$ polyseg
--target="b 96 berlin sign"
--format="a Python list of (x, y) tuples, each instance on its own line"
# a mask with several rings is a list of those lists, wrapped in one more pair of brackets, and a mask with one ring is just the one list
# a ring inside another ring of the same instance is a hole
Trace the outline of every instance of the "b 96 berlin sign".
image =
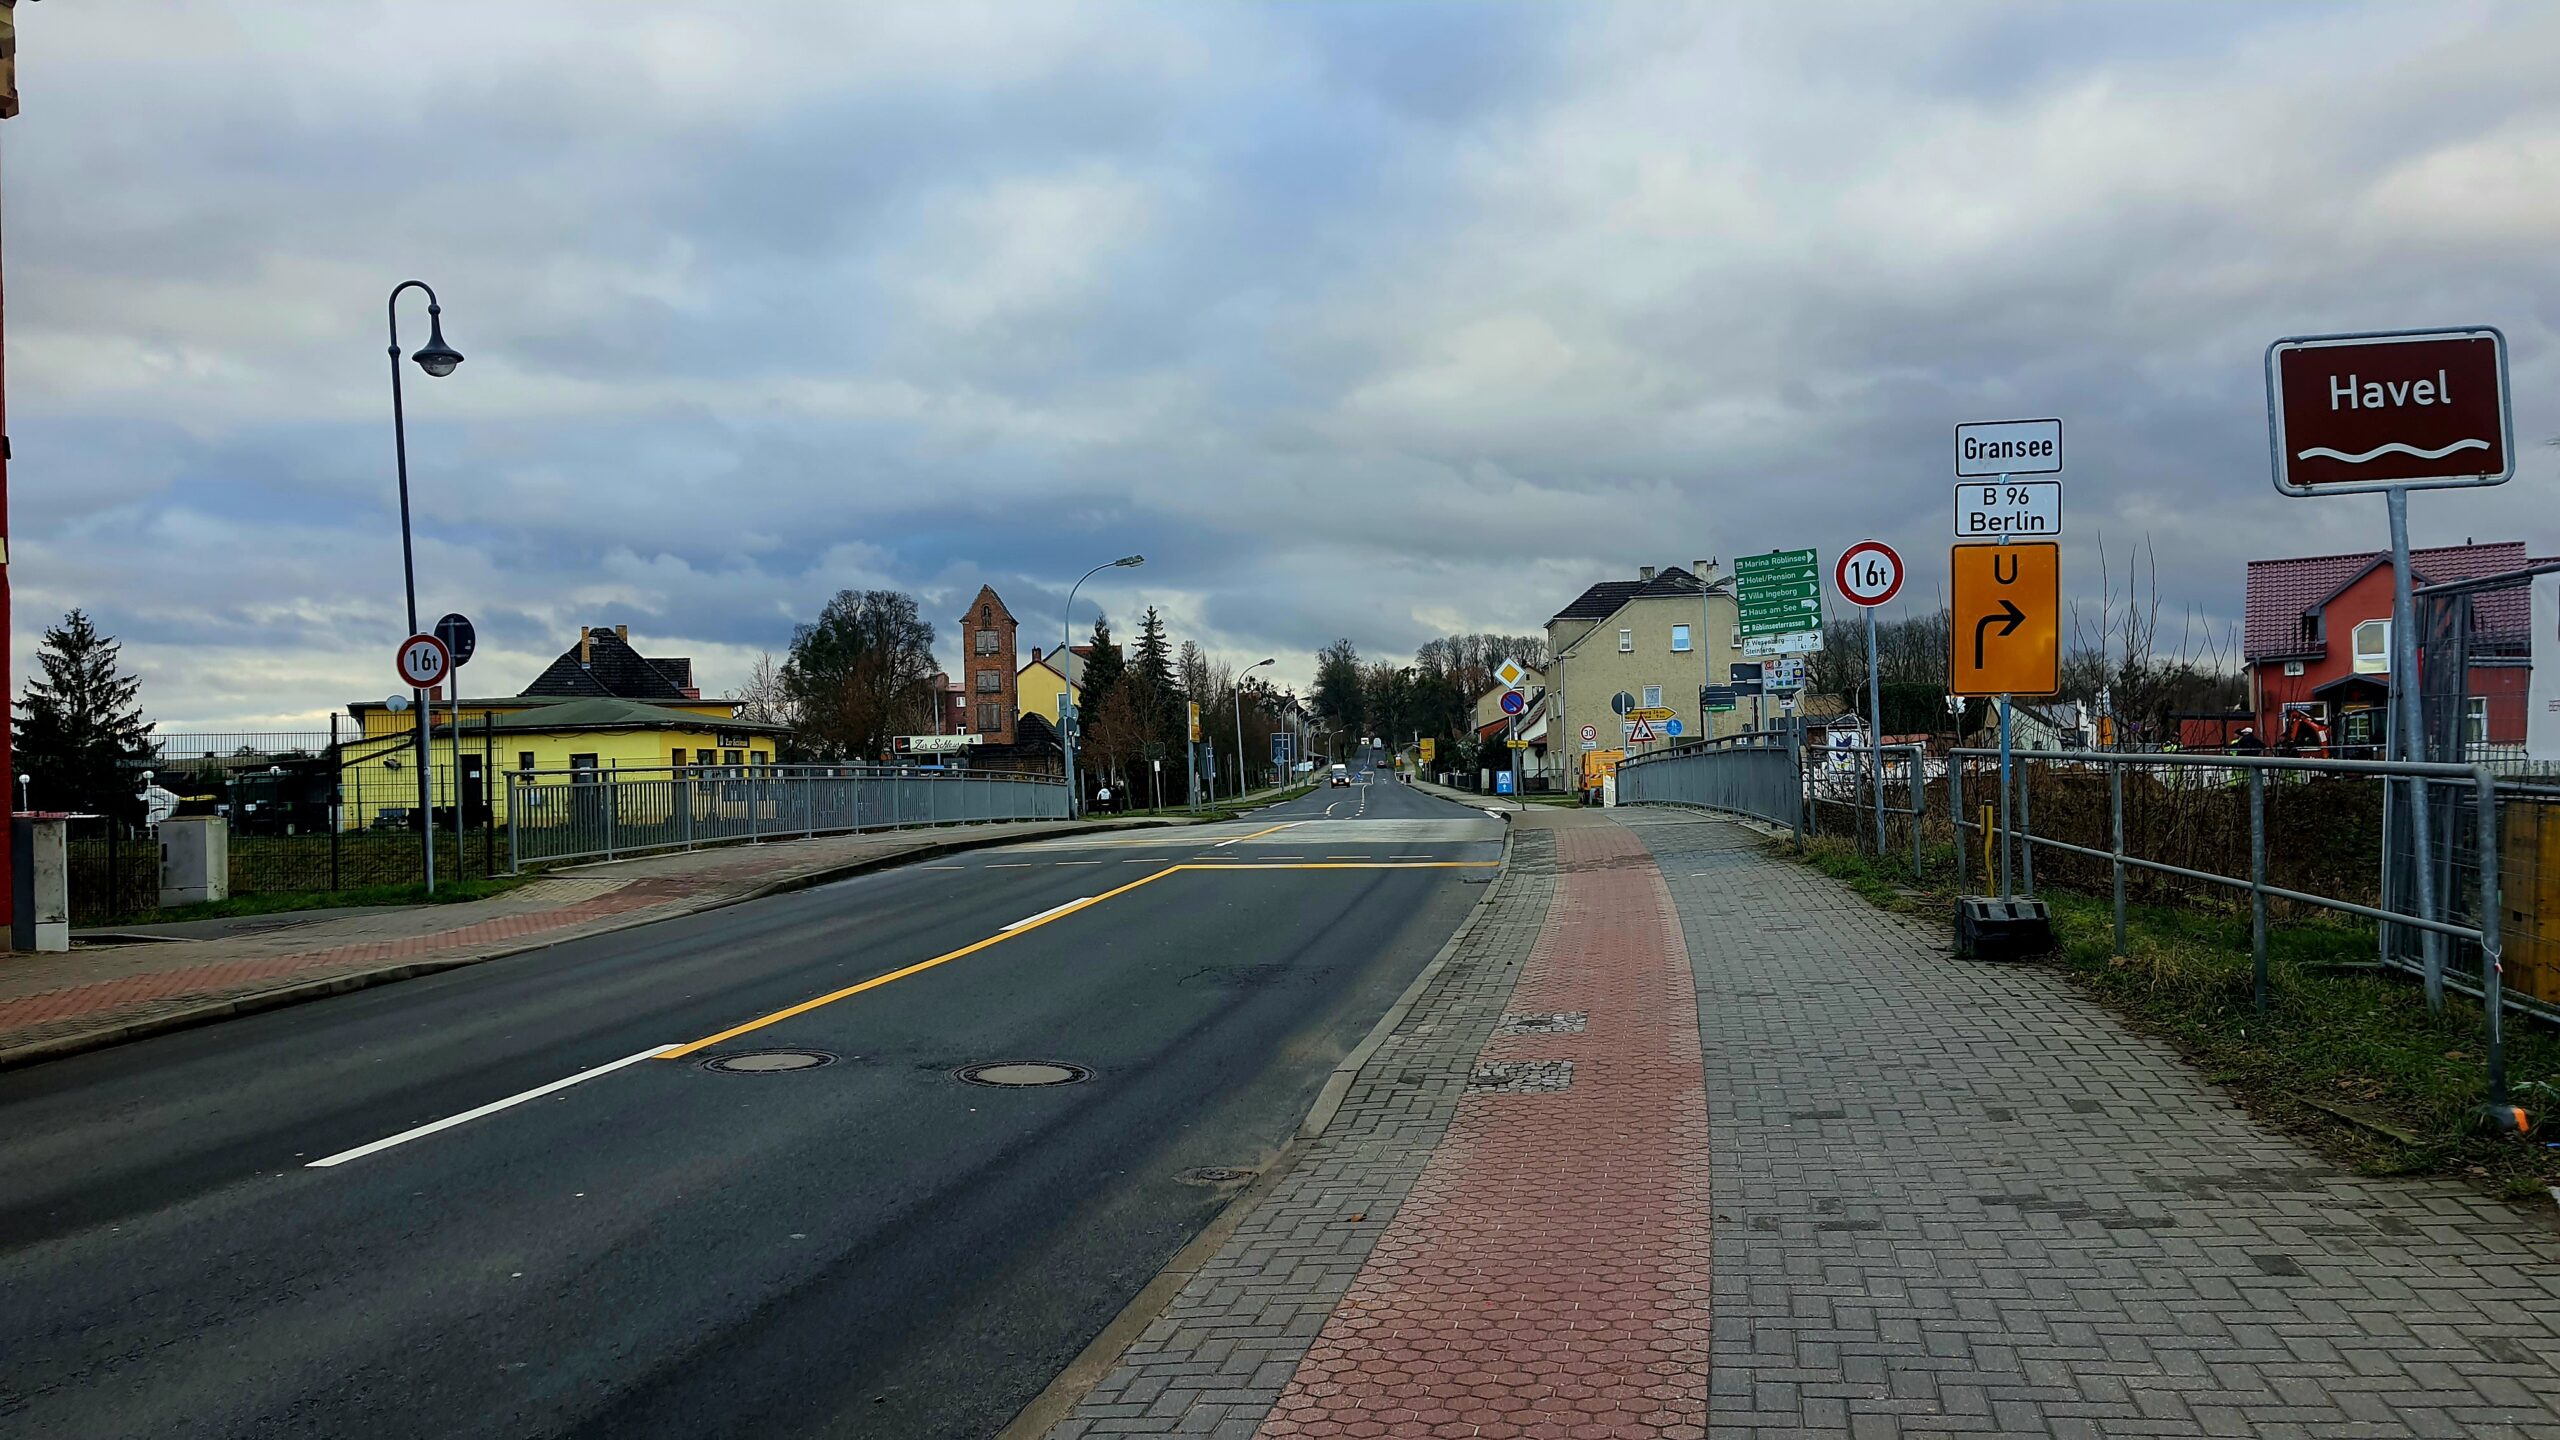
[(2512, 477), (2514, 448), (2503, 335), (2492, 327), (2475, 329), (2298, 337), (2277, 341), (2266, 354), (2273, 474), (2277, 489), (2290, 495), (2500, 484)]

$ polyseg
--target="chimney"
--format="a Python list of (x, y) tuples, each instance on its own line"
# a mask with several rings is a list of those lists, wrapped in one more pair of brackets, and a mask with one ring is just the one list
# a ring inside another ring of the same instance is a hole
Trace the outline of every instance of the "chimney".
[(627, 644), (628, 637), (628, 629), (627, 624), (623, 625), (618, 625), (614, 627), (618, 638)]
[(1040, 663), (1044, 655), (1041, 647), (1035, 646), (1031, 652), (1030, 661), (1035, 664)]
[(1640, 582), (1652, 582), (1656, 575), (1656, 567), (1650, 565), (1640, 566), (1639, 573)]
[(1718, 578), (1719, 562), (1713, 558), (1694, 560), (1694, 570), (1701, 582), (1712, 582)]
[(591, 666), (591, 627), (581, 626), (579, 649), (579, 660), (582, 668)]

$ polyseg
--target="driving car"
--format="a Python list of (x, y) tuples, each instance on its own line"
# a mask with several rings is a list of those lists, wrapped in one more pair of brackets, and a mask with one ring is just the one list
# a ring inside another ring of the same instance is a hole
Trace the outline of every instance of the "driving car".
[(1348, 787), (1352, 782), (1347, 765), (1338, 763), (1331, 766), (1329, 784), (1333, 786)]

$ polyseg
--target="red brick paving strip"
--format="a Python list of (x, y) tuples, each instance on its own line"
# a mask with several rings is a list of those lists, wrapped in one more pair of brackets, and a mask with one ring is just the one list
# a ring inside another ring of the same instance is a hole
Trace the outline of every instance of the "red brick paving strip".
[(1511, 1013), (1587, 1012), (1584, 1034), (1495, 1035), (1481, 1061), (1570, 1060), (1573, 1078), (1561, 1093), (1469, 1093), (1424, 1172), (1258, 1433), (1268, 1437), (1703, 1437), (1707, 1397), (1709, 1266), (1708, 1123), (1693, 981), (1676, 911), (1644, 845), (1616, 824), (1558, 831), (1558, 894), (1512, 998)]

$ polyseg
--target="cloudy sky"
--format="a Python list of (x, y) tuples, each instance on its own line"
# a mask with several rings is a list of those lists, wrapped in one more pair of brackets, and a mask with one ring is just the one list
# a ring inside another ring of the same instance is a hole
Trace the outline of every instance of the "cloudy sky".
[(2560, 551), (2560, 355), (2560, 8), (2546, 5), (856, 5), (63, 1), (19, 7), (22, 116), (3, 125), (17, 646), (75, 604), (122, 638), (164, 728), (306, 728), (349, 700), (386, 694), (402, 613), (382, 302), (398, 279), (433, 282), (463, 369), (407, 382), (423, 611), (469, 611), (484, 637), (468, 689), (511, 693), (585, 624), (624, 623), (650, 653), (690, 653), (716, 693), (842, 586), (908, 588), (941, 624), (992, 581), (1036, 640), (1056, 633), (1066, 581), (1132, 549), (1150, 557), (1087, 588), (1120, 621), (1147, 603), (1230, 661), (1277, 654), (1290, 681), (1338, 634), (1383, 655), (1452, 629), (1534, 628), (1590, 581), (1658, 564), (1879, 536), (1904, 546), (1924, 604), (1943, 584), (1954, 421), (2057, 414), (2069, 421), (2066, 587), (2095, 596), (2098, 552), (2151, 542), (2168, 606), (2229, 623), (2247, 558), (2381, 545), (2380, 498), (2281, 499), (2267, 480), (2262, 348), (2284, 333), (2489, 322), (2510, 337), (2522, 473), (2504, 489), (2418, 496), (2419, 543), (2514, 537)]

